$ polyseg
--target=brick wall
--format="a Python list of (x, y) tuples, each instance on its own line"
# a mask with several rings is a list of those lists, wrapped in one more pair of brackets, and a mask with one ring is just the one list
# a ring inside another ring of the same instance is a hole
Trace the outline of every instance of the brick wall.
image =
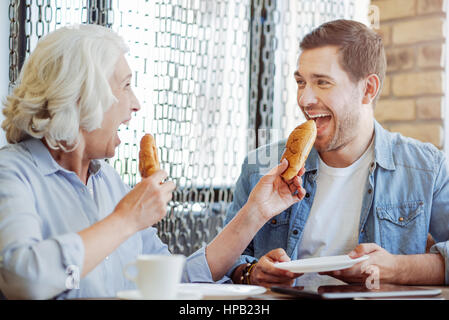
[(375, 110), (375, 118), (391, 131), (398, 132), (425, 142), (430, 142), (439, 148), (443, 147), (444, 128), (443, 123), (445, 89), (444, 85), (445, 65), (444, 53), (445, 33), (445, 0), (372, 0), (371, 4), (379, 7), (380, 19), (380, 27), (378, 31), (382, 36), (386, 50), (387, 62), (387, 75), (381, 95)]

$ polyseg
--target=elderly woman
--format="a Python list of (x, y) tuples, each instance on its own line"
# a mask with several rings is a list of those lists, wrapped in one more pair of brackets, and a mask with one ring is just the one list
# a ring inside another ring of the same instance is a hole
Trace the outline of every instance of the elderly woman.
[[(138, 183), (132, 190), (122, 182), (113, 168), (100, 159), (112, 157), (120, 141), (117, 132), (120, 125), (126, 123), (140, 107), (131, 87), (131, 72), (124, 55), (128, 49), (122, 39), (110, 29), (94, 25), (59, 28), (42, 39), (23, 67), (19, 84), (5, 102), (3, 127), (10, 145), (0, 149), (0, 292), (7, 298), (35, 299), (115, 296), (118, 290), (134, 289), (135, 285), (124, 278), (123, 269), (126, 264), (135, 260), (138, 254), (171, 254), (151, 226), (163, 218), (175, 187), (171, 181), (161, 183), (168, 175), (162, 170)], [(182, 280), (188, 282), (210, 282), (220, 280), (266, 221), (302, 199), (305, 193), (299, 176), (287, 184), (279, 176), (289, 165), (285, 160), (262, 178), (245, 205), (235, 217), (210, 244), (188, 257)], [(67, 280), (78, 269), (80, 274), (79, 287), (67, 286)]]

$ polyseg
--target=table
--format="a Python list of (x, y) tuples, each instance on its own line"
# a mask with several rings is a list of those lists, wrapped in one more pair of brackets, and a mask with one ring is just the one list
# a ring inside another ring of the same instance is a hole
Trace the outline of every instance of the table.
[[(271, 291), (269, 288), (264, 294), (259, 295), (251, 297), (247, 300), (284, 300), (301, 299), (299, 298)], [(427, 299), (433, 298), (440, 299), (449, 300), (449, 286), (410, 286), (411, 288), (415, 287), (433, 289), (441, 289), (441, 294), (437, 296), (433, 297), (428, 297)], [(407, 300), (415, 298), (416, 300), (416, 297), (412, 297), (408, 298), (402, 298)]]
[[(243, 300), (307, 300), (285, 294), (274, 292), (269, 289), (263, 294), (255, 295)], [(427, 297), (427, 299), (432, 298), (436, 298), (440, 300), (449, 300), (449, 286), (410, 286), (411, 288), (415, 287), (433, 289), (441, 289), (441, 294), (437, 296), (433, 297)], [(115, 297), (108, 298), (85, 298), (71, 299), (74, 300), (121, 300)], [(409, 300), (417, 297), (411, 297), (402, 299)], [(237, 300), (220, 300), (223, 301), (239, 301)], [(198, 301), (204, 301), (203, 299)]]

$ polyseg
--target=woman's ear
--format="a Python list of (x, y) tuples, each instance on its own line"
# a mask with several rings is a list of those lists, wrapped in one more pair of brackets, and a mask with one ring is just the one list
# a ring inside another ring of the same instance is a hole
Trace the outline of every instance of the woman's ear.
[(366, 79), (365, 87), (362, 102), (364, 104), (369, 104), (374, 100), (378, 93), (380, 89), (380, 81), (379, 77), (375, 74), (370, 74)]

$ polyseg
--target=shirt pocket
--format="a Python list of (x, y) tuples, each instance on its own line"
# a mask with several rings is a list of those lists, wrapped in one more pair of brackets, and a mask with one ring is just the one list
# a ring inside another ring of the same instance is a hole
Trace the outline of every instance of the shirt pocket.
[(262, 228), (256, 235), (253, 240), (254, 250), (254, 257), (259, 258), (264, 255), (268, 252), (274, 249), (281, 248), (286, 249), (286, 246), (289, 232), (289, 228), (290, 208), (268, 220)]
[(427, 224), (424, 212), (424, 202), (420, 200), (413, 201), (377, 206), (376, 211), (379, 224), (379, 230), (381, 246), (392, 254), (416, 254), (425, 252), (427, 235)]
[(289, 224), (290, 216), (290, 212), (291, 208), (289, 208), (279, 214), (271, 218), (266, 224), (272, 228), (276, 229), (278, 228)]

